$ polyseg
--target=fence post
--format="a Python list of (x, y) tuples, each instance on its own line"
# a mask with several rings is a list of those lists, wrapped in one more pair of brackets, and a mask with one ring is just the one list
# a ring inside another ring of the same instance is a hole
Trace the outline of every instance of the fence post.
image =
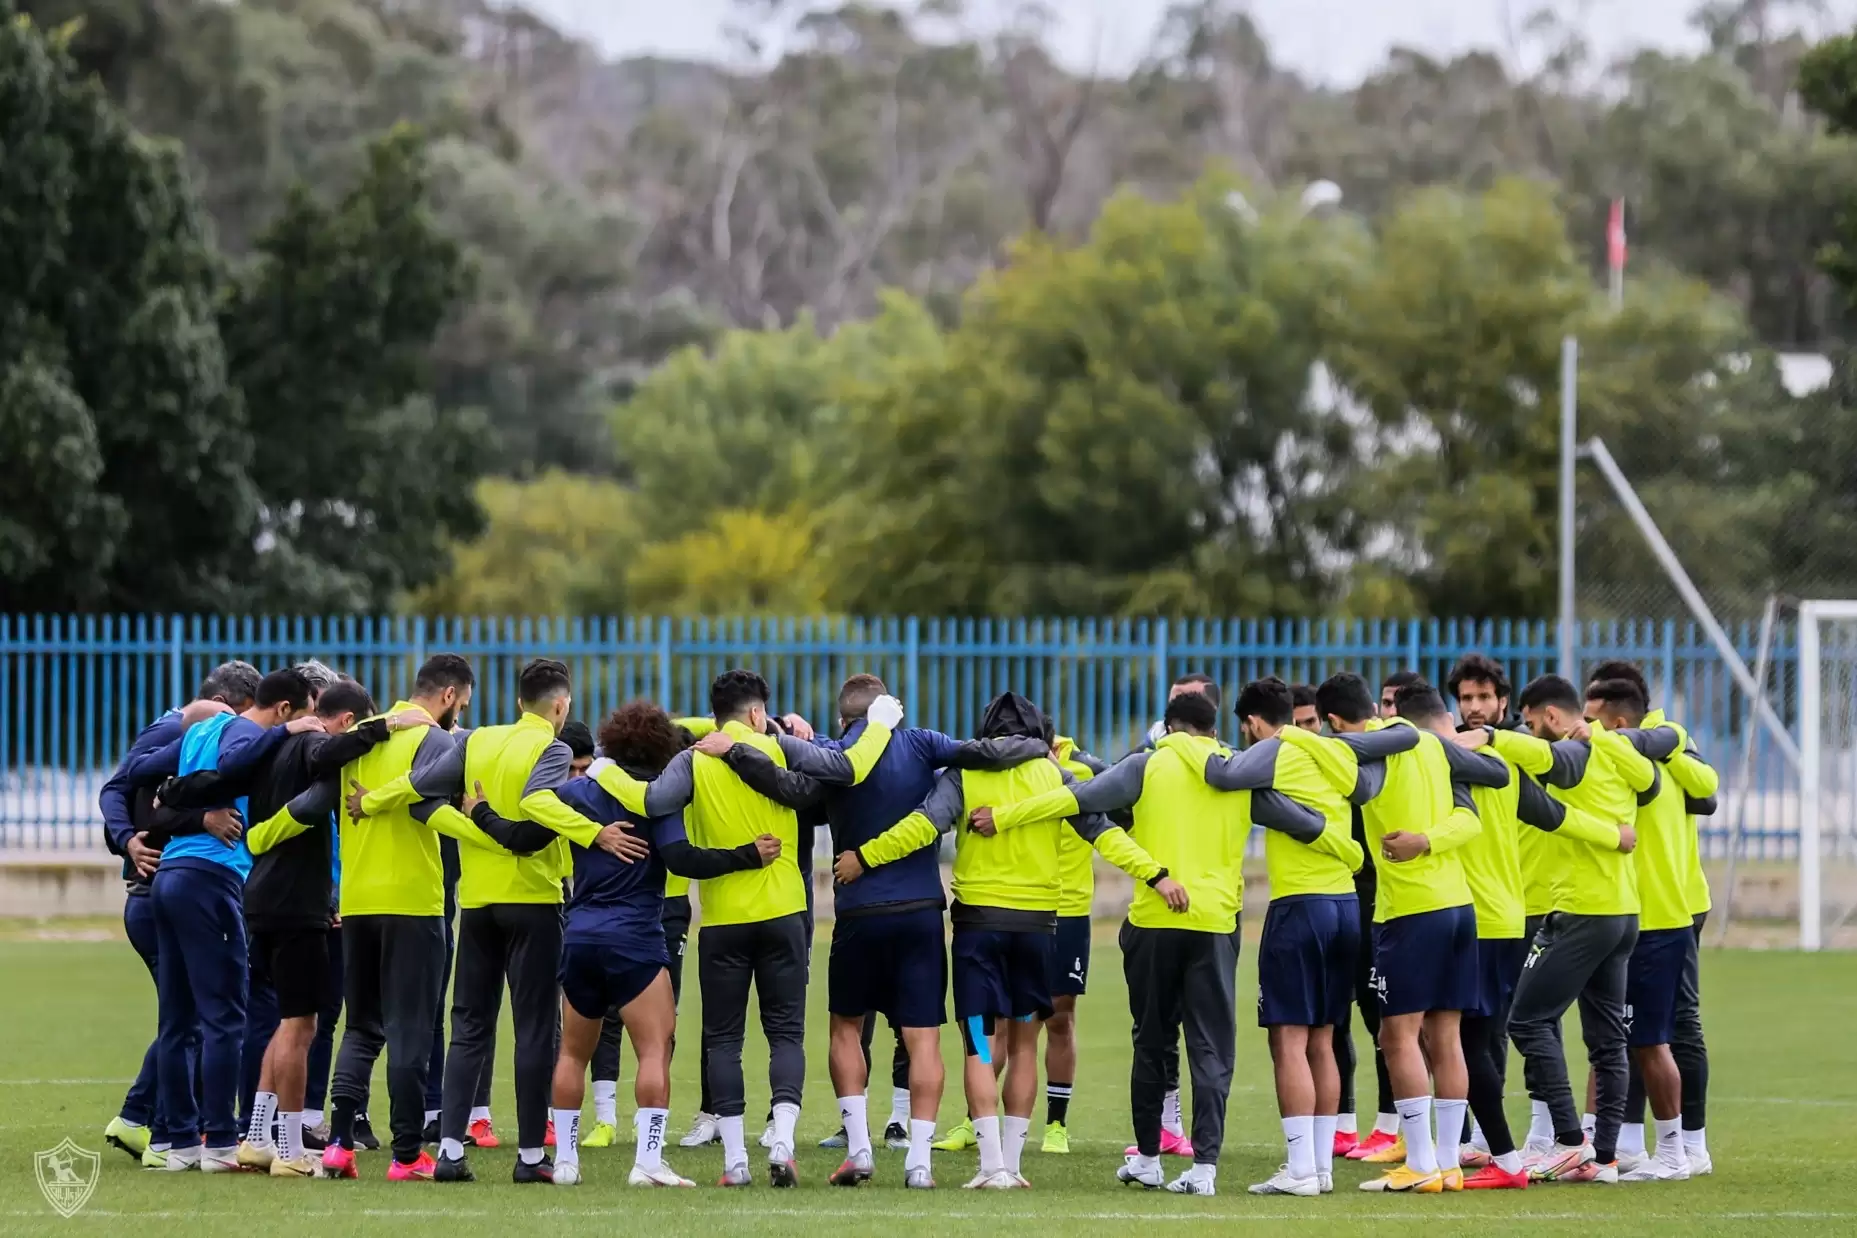
[(169, 700), (171, 705), (178, 706), (184, 702), (186, 698), (183, 694), (182, 679), (183, 641), (181, 616), (172, 613), (168, 618), (170, 654), (169, 665)]
[(659, 677), (658, 692), (660, 704), (668, 711), (675, 712), (675, 706), (672, 700), (672, 621), (667, 615), (658, 618), (658, 649)]
[(1169, 688), (1168, 662), (1169, 624), (1167, 618), (1157, 619), (1156, 628), (1154, 658), (1155, 700), (1161, 703), (1163, 710)]
[[(919, 622), (917, 616), (906, 617), (904, 628), (905, 636), (905, 654), (903, 696), (907, 708), (920, 708), (918, 688), (920, 643)], [(921, 720), (918, 713), (917, 720)]]

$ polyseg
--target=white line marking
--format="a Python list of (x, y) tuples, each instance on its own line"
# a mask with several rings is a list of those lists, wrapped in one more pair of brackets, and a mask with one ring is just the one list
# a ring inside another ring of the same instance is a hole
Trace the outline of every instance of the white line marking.
[[(1678, 1213), (1621, 1214), (1596, 1211), (1553, 1213), (1462, 1213), (1430, 1211), (1387, 1214), (1379, 1205), (1340, 1213), (1348, 1219), (1375, 1215), (1391, 1223), (1444, 1221), (1497, 1222), (1508, 1225), (1533, 1222), (1696, 1221), (1709, 1219), (1751, 1221), (1857, 1219), (1854, 1211), (1710, 1211), (1693, 1209)], [(1264, 1213), (1242, 1208), (1219, 1212), (1069, 1211), (1039, 1211), (1036, 1220), (1122, 1221), (1239, 1224), (1262, 1221), (1334, 1222), (1338, 1215), (1336, 1208), (1316, 1206), (1304, 1211)], [(764, 1208), (693, 1209), (688, 1215), (708, 1213), (759, 1217), (903, 1220), (996, 1220), (1013, 1215), (1005, 1211), (933, 1211), (920, 1209)], [(309, 1209), (292, 1207), (292, 1217), (362, 1217), (388, 1219), (510, 1217), (508, 1211), (480, 1209)], [(203, 1217), (249, 1218), (257, 1209), (189, 1209), (184, 1210), (136, 1211), (85, 1209), (78, 1217), (100, 1219), (180, 1220)], [(579, 1209), (552, 1207), (524, 1211), (525, 1216), (572, 1218), (612, 1217), (613, 1207), (608, 1206)], [(42, 1218), (47, 1210), (13, 1209), (6, 1216)]]
[(121, 1078), (51, 1078), (29, 1079), (0, 1079), (0, 1086), (32, 1087), (37, 1086), (83, 1086), (127, 1084), (135, 1081), (130, 1076)]

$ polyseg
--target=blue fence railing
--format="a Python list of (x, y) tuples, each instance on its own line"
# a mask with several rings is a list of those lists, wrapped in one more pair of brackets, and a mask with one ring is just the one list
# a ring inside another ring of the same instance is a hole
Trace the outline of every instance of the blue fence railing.
[[(704, 713), (710, 679), (729, 666), (751, 666), (769, 679), (778, 707), (829, 726), (837, 685), (848, 673), (878, 673), (904, 701), (913, 723), (968, 735), (988, 699), (1008, 687), (1032, 697), (1091, 750), (1110, 757), (1131, 749), (1162, 707), (1171, 678), (1192, 670), (1213, 675), (1230, 698), (1244, 682), (1266, 673), (1310, 683), (1347, 668), (1373, 679), (1408, 666), (1439, 682), (1460, 653), (1476, 649), (1503, 661), (1517, 687), (1556, 663), (1554, 628), (1546, 622), (1435, 620), (1379, 622), (1035, 619), (430, 619), (407, 617), (0, 616), (0, 846), (89, 850), (98, 846), (95, 793), (134, 732), (162, 710), (185, 699), (211, 666), (237, 656), (266, 669), (314, 656), (363, 681), (383, 705), (406, 693), (417, 665), (431, 652), (450, 650), (471, 658), (479, 678), (471, 719), (498, 722), (514, 715), (516, 670), (530, 657), (565, 659), (576, 675), (576, 715), (592, 720), (628, 698), (649, 697), (680, 713)], [(1577, 643), (1581, 662), (1622, 656), (1641, 662), (1659, 700), (1684, 722), (1723, 774), (1725, 803), (1738, 776), (1748, 702), (1695, 625), (1662, 621), (1584, 624)], [(1768, 734), (1755, 742), (1746, 828), (1748, 855), (1789, 858), (1797, 836), (1797, 780)], [(1795, 633), (1784, 627), (1772, 652), (1771, 690), (1783, 718), (1793, 726), (1797, 690)], [(1729, 823), (1719, 815), (1706, 828), (1706, 845), (1720, 853)], [(1731, 634), (1750, 665), (1757, 649), (1753, 624)]]

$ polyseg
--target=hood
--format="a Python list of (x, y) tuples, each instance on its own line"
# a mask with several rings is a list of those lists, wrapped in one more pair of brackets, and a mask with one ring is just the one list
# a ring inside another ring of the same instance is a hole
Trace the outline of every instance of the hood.
[(1018, 693), (1006, 692), (995, 698), (986, 708), (977, 732), (978, 738), (987, 739), (1013, 736), (1043, 739), (1045, 732), (1045, 718), (1039, 708)]

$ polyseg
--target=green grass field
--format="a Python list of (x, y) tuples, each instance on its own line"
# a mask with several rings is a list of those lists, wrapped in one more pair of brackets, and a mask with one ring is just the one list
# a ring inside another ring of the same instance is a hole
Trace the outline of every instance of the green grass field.
[[(1528, 1191), (1412, 1198), (1367, 1196), (1353, 1189), (1368, 1171), (1354, 1164), (1338, 1170), (1336, 1195), (1312, 1200), (1253, 1198), (1243, 1188), (1272, 1172), (1282, 1157), (1264, 1037), (1243, 1021), (1219, 1198), (1190, 1199), (1120, 1187), (1111, 1177), (1130, 1133), (1127, 1112), (1128, 1022), (1118, 955), (1106, 927), (1099, 931), (1091, 993), (1082, 1006), (1082, 1064), (1072, 1111), (1073, 1155), (1047, 1158), (1028, 1145), (1024, 1166), (1034, 1191), (1001, 1196), (957, 1190), (973, 1170), (973, 1154), (937, 1154), (937, 1194), (903, 1191), (900, 1153), (878, 1152), (878, 1180), (856, 1193), (823, 1185), (838, 1155), (810, 1146), (837, 1124), (823, 1053), (823, 983), (815, 984), (801, 1190), (642, 1192), (623, 1187), (630, 1146), (582, 1153), (587, 1182), (574, 1190), (510, 1186), (511, 1150), (476, 1154), (478, 1185), (386, 1184), (384, 1154), (364, 1155), (360, 1182), (282, 1182), (254, 1177), (146, 1174), (100, 1139), (154, 1025), (152, 985), (121, 941), (0, 940), (0, 1233), (91, 1232), (244, 1236), (252, 1233), (446, 1235), (477, 1231), (557, 1235), (643, 1228), (654, 1234), (886, 1233), (1075, 1232), (1089, 1225), (1181, 1224), (1184, 1232), (1310, 1232), (1312, 1226), (1395, 1232), (1670, 1234), (1857, 1233), (1857, 1181), (1848, 1151), (1857, 1141), (1857, 1071), (1849, 1031), (1857, 1019), (1857, 956), (1730, 952), (1705, 956), (1705, 1014), (1714, 1063), (1709, 1134), (1717, 1173), (1686, 1184), (1544, 1187)], [(55, 1215), (36, 1189), (33, 1154), (67, 1137), (104, 1155), (102, 1179), (85, 1209), (68, 1222)], [(695, 1053), (677, 1060), (672, 1125), (681, 1133), (695, 1097)], [(720, 1172), (719, 1150), (673, 1150), (673, 1164), (703, 1184)], [(752, 1038), (748, 1052), (750, 1115), (759, 1116), (766, 1103), (765, 1052)], [(513, 1130), (506, 1052), (495, 1098), (500, 1127)], [(942, 1110), (943, 1125), (960, 1118), (957, 1064), (949, 1053), (951, 1090)], [(880, 1079), (872, 1115), (887, 1112), (887, 1082)], [(889, 1033), (879, 1029), (875, 1056), (888, 1063)], [(1247, 958), (1240, 993), (1256, 992)], [(1526, 1103), (1510, 1108), (1525, 1126)], [(815, 976), (823, 980), (823, 942)]]

